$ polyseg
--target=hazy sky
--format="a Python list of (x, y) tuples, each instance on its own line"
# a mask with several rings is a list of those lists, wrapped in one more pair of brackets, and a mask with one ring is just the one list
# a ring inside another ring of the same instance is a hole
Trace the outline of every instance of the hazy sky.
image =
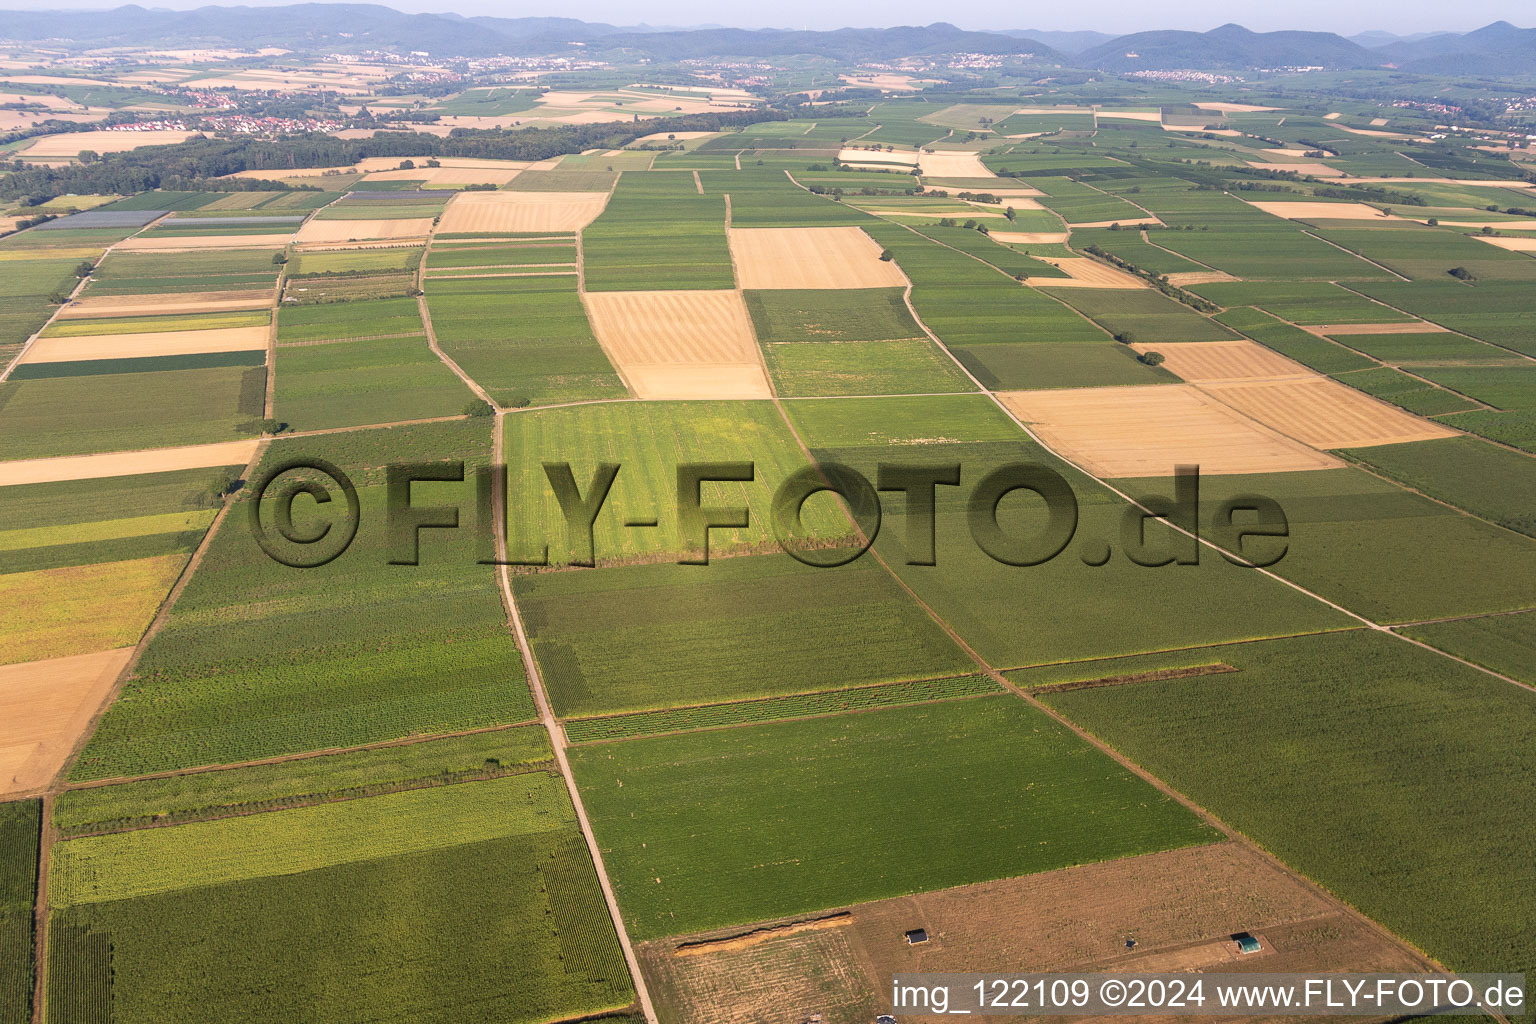
[[(1001, 0), (953, 0), (936, 4), (928, 0), (881, 0), (877, 3), (827, 2), (823, 0), (780, 0), (768, 5), (723, 5), (690, 0), (562, 0), (558, 3), (521, 0), (386, 0), (386, 5), (405, 11), (495, 15), (507, 17), (559, 15), (615, 24), (694, 25), (711, 23), (751, 28), (769, 27), (826, 29), (849, 26), (925, 24), (941, 19), (969, 29), (1094, 30), (1117, 34), (1156, 28), (1210, 29), (1233, 20), (1254, 30), (1311, 29), (1349, 34), (1377, 28), (1402, 34), (1431, 31), (1465, 31), (1502, 19), (1526, 27), (1536, 23), (1530, 0), (1460, 0), (1451, 4), (1429, 0), (1293, 0), (1258, 4), (1236, 4), (1219, 0), (1084, 0), (1072, 3), (1012, 3)], [(118, 6), (123, 0), (0, 0), (0, 9), (104, 8)], [(206, 0), (138, 0), (146, 7), (186, 9), (205, 5)], [(243, 0), (246, 4), (267, 6), (293, 0)]]

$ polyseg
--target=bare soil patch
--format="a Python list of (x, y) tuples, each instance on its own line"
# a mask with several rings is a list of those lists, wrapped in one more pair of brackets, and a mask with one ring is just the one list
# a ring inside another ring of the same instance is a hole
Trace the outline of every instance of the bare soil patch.
[(71, 302), (58, 312), (59, 319), (74, 319), (180, 313), (219, 312), (263, 308), (273, 303), (273, 289), (254, 290), (190, 293), (181, 296), (166, 294), (88, 296)]
[(1315, 202), (1253, 201), (1250, 205), (1281, 218), (1295, 220), (1375, 220), (1390, 219), (1379, 210), (1363, 203), (1341, 202)]
[(907, 280), (893, 261), (880, 261), (881, 248), (857, 226), (816, 228), (769, 228), (731, 229), (727, 234), (740, 288), (749, 289), (854, 289), (905, 286)]
[(338, 243), (356, 240), (360, 241), (425, 237), (432, 231), (433, 218), (419, 218), (340, 220), (325, 220), (311, 219), (301, 227), (294, 239), (299, 243)]
[(1063, 244), (1069, 239), (1069, 232), (1027, 232), (989, 231), (990, 237), (999, 242), (1015, 244)]
[(7, 723), (4, 739), (0, 739), (0, 796), (8, 797), (44, 789), (62, 767), (70, 751), (104, 700), (133, 652), (133, 647), (0, 667), (0, 715)]
[(1199, 108), (1219, 111), (1225, 113), (1267, 112), (1279, 109), (1271, 107), (1237, 103), (1203, 101), (1192, 104)]
[(74, 156), (83, 151), (90, 150), (99, 153), (125, 152), (139, 147), (178, 144), (193, 136), (194, 132), (171, 130), (139, 131), (108, 131), (102, 130), (61, 134), (40, 137), (25, 150), (26, 156), (47, 157), (59, 157)]
[(1122, 227), (1133, 226), (1159, 226), (1163, 223), (1157, 217), (1141, 217), (1141, 218), (1088, 222), (1070, 223), (1071, 228), (1107, 228), (1119, 223)]
[(249, 462), (260, 442), (253, 439), (210, 444), (137, 451), (0, 462), (0, 486), (100, 478), (221, 466), (243, 466)]
[(1460, 432), (1375, 399), (1330, 378), (1320, 376), (1307, 380), (1216, 383), (1201, 385), (1204, 390), (1240, 412), (1288, 436), (1319, 449), (1371, 446), (1456, 436)]
[(977, 153), (966, 151), (936, 151), (920, 153), (917, 163), (920, 173), (924, 176), (951, 178), (989, 178), (997, 176), (981, 160)]
[(1305, 327), (1309, 332), (1324, 336), (1418, 334), (1444, 333), (1446, 329), (1439, 325), (1428, 321), (1410, 321), (1398, 323), (1317, 325)]
[(1145, 281), (1133, 275), (1086, 257), (1074, 258), (1049, 259), (1044, 261), (1068, 274), (1068, 278), (1025, 278), (1027, 284), (1049, 287), (1071, 287), (1125, 289), (1136, 289), (1149, 287)]
[(1166, 276), (1169, 283), (1178, 286), (1214, 283), (1234, 282), (1240, 280), (1229, 273), (1218, 271), (1177, 272)]
[(85, 361), (90, 360), (258, 350), (265, 349), (269, 330), (266, 326), (192, 331), (38, 338), (21, 361), (28, 363)]
[(1207, 475), (1302, 471), (1337, 467), (1342, 463), (1227, 406), (1192, 385), (1145, 386), (1000, 392), (997, 396), (1050, 446), (1099, 477), (1169, 477), (1178, 464), (1198, 464)]
[(1317, 377), (1316, 372), (1248, 339), (1223, 342), (1154, 344), (1131, 345), (1138, 352), (1157, 351), (1165, 357), (1164, 368), (1190, 383)]
[[(682, 939), (656, 940), (637, 947), (639, 962), (663, 1018), (683, 1024), (801, 1024), (818, 1016), (824, 1024), (865, 1024), (887, 1008), (892, 974), (911, 972), (1137, 972), (1186, 970), (1287, 972), (1419, 970), (1415, 958), (1243, 846), (1220, 843), (857, 905), (849, 927), (787, 935), (746, 948), (687, 958), (672, 955)], [(1232, 936), (1242, 931), (1258, 935), (1266, 952), (1239, 958)], [(924, 927), (930, 941), (913, 947), (904, 940), (906, 929)], [(941, 1021), (949, 1018), (903, 1015), (901, 1021)]]
[(499, 191), (461, 193), (451, 200), (442, 216), (439, 227), (440, 233), (481, 232), (529, 233), (534, 232), (574, 232), (584, 227), (597, 217), (607, 202), (608, 194), (600, 192), (555, 192)]
[(677, 399), (743, 399), (772, 397), (745, 303), (739, 291), (588, 292), (583, 296), (594, 331), (605, 351), (638, 398), (652, 400)]

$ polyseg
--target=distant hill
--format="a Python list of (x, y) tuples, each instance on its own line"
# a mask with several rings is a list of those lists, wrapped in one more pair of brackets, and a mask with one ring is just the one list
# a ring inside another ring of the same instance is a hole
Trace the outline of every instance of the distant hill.
[(1094, 31), (1025, 30), (1002, 30), (999, 34), (1020, 38), (1028, 38), (1044, 44), (1063, 54), (1073, 55), (1107, 42), (1114, 38), (1114, 34)]
[(1425, 74), (1508, 76), (1536, 74), (1536, 29), (1522, 29), (1504, 21), (1499, 21), (1472, 32), (1461, 35), (1443, 34), (1412, 42), (1394, 43), (1371, 52), (1380, 59), (1408, 71)]
[(1397, 43), (1411, 43), (1437, 36), (1459, 36), (1461, 33), (1433, 32), (1425, 32), (1402, 35), (1380, 30), (1370, 30), (1346, 37), (1351, 41), (1370, 49)]
[(965, 52), (989, 54), (1032, 54), (1045, 61), (1064, 62), (1065, 57), (1037, 40), (992, 33), (965, 31), (944, 22), (926, 26), (822, 31), (715, 29), (644, 33), (620, 33), (601, 37), (592, 49), (606, 52), (621, 51), (668, 59), (812, 55), (850, 62), (890, 60), (904, 56)]
[(1233, 69), (1291, 66), (1319, 66), (1333, 68), (1371, 67), (1381, 62), (1374, 52), (1333, 33), (1290, 31), (1256, 33), (1233, 23), (1204, 33), (1173, 30), (1151, 31), (1122, 36), (1076, 55), (1076, 61), (1087, 66), (1116, 71), (1195, 69)]

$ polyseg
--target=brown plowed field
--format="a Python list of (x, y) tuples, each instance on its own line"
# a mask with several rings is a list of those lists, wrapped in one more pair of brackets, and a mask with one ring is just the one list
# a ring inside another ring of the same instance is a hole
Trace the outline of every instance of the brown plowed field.
[(275, 295), (272, 289), (253, 290), (188, 293), (182, 296), (150, 294), (142, 295), (112, 295), (90, 296), (75, 300), (61, 309), (57, 315), (59, 319), (70, 319), (184, 313), (215, 312), (254, 309), (270, 306)]
[(0, 486), (99, 478), (222, 466), (243, 466), (249, 462), (260, 442), (253, 439), (210, 444), (136, 451), (0, 462)]
[(1311, 378), (1319, 376), (1312, 370), (1252, 341), (1239, 340), (1227, 342), (1132, 345), (1137, 352), (1157, 351), (1165, 357), (1164, 368), (1186, 381), (1193, 382), (1257, 380), (1283, 378)]
[(1044, 261), (1067, 273), (1068, 278), (1025, 278), (1028, 284), (1045, 287), (1069, 287), (1127, 289), (1148, 287), (1146, 282), (1133, 275), (1086, 257), (1072, 258), (1048, 259)]
[(881, 248), (858, 227), (730, 229), (728, 238), (740, 288), (747, 289), (847, 289), (903, 287), (908, 283), (894, 261), (880, 261)]
[[(787, 934), (748, 947), (686, 957), (673, 955), (681, 942), (734, 934), (730, 931), (647, 942), (636, 952), (662, 1019), (683, 1024), (802, 1024), (819, 1014), (824, 1024), (865, 1024), (887, 1009), (892, 975), (898, 972), (1166, 972), (1194, 969), (1210, 972), (1407, 971), (1422, 969), (1413, 957), (1244, 847), (1224, 842), (853, 906), (850, 926)], [(1247, 931), (1260, 938), (1264, 952), (1238, 958), (1231, 935)], [(910, 947), (903, 932), (920, 926), (928, 931), (929, 942)], [(903, 1022), (953, 1019), (899, 1014)]]
[(1191, 384), (1002, 392), (997, 396), (1050, 446), (1099, 477), (1168, 477), (1179, 464), (1197, 464), (1206, 475), (1299, 471), (1334, 468), (1342, 463), (1227, 407)]
[(0, 715), (7, 723), (4, 738), (0, 740), (0, 797), (41, 790), (53, 779), (134, 651), (131, 646), (114, 650), (0, 667)]
[(429, 218), (336, 220), (324, 220), (312, 219), (303, 225), (294, 239), (300, 243), (336, 243), (354, 240), (359, 241), (424, 237), (431, 233), (433, 221)]
[(1459, 432), (1370, 397), (1357, 390), (1324, 376), (1308, 380), (1212, 384), (1202, 385), (1204, 390), (1246, 415), (1304, 443), (1322, 449), (1379, 445), (1457, 436)]
[(606, 204), (608, 192), (558, 192), (498, 191), (460, 193), (449, 202), (439, 224), (439, 233), (496, 232), (522, 233), (541, 232), (573, 232), (583, 228), (598, 216)]
[(734, 291), (587, 292), (584, 297), (593, 330), (607, 354), (639, 399), (720, 399), (769, 398), (771, 394), (742, 293)]
[(255, 350), (265, 349), (269, 327), (248, 327), (192, 331), (152, 332), (148, 333), (38, 338), (28, 350), (23, 363), (61, 362)]

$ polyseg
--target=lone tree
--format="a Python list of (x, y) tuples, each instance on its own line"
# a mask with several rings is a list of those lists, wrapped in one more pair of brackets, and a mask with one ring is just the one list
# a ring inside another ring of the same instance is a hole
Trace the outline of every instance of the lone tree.
[(879, 257), (880, 261), (889, 262), (893, 260), (893, 255), (889, 249), (882, 249)]
[(1157, 366), (1163, 363), (1165, 358), (1162, 354), (1156, 351), (1148, 351), (1137, 356), (1138, 361), (1149, 366)]

